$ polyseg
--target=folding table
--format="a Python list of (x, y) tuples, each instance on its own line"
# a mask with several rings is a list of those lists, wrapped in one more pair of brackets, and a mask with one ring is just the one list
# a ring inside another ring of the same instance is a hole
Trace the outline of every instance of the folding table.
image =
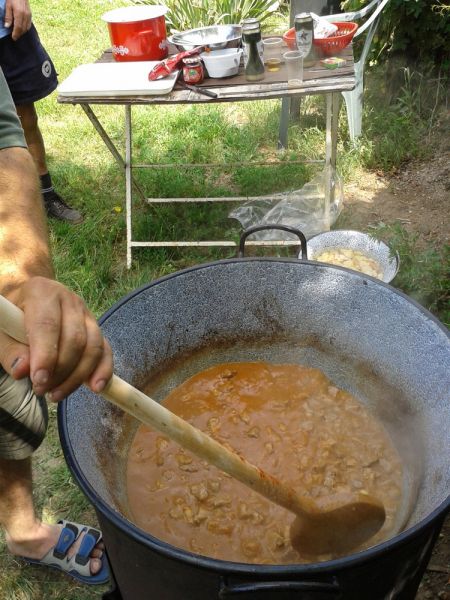
[[(173, 241), (137, 240), (133, 238), (133, 193), (149, 204), (167, 203), (236, 202), (257, 199), (253, 196), (238, 196), (211, 198), (147, 198), (143, 190), (133, 176), (133, 170), (147, 168), (167, 168), (167, 165), (133, 163), (132, 140), (133, 123), (132, 118), (132, 106), (147, 105), (155, 109), (159, 106), (270, 100), (319, 94), (326, 96), (326, 148), (324, 161), (310, 161), (302, 160), (290, 162), (324, 162), (328, 174), (332, 173), (336, 165), (338, 118), (340, 94), (355, 88), (355, 78), (352, 46), (350, 45), (339, 55), (346, 60), (344, 66), (331, 70), (321, 65), (319, 61), (312, 67), (305, 67), (302, 86), (293, 88), (288, 86), (285, 65), (276, 73), (266, 71), (264, 80), (257, 83), (246, 82), (242, 67), (237, 76), (225, 79), (206, 78), (201, 85), (217, 93), (217, 98), (211, 98), (184, 88), (178, 82), (170, 93), (151, 95), (142, 90), (122, 91), (118, 94), (111, 78), (111, 90), (103, 89), (96, 94), (95, 90), (79, 88), (69, 94), (59, 91), (58, 102), (80, 105), (118, 164), (125, 172), (125, 201), (127, 256), (127, 268), (131, 267), (132, 249), (140, 247), (175, 247), (188, 246), (224, 247), (237, 245), (232, 240), (177, 240)], [(124, 107), (125, 148), (123, 153), (116, 146), (93, 110), (98, 105), (116, 105)], [(329, 174), (325, 192), (331, 202), (334, 197), (334, 180)], [(276, 242), (252, 241), (246, 245), (290, 245), (298, 242), (281, 241)], [(106, 51), (98, 62), (103, 63), (114, 62), (110, 51)], [(252, 164), (262, 163), (238, 163), (235, 167)], [(196, 164), (191, 166), (210, 166)], [(227, 168), (234, 165), (226, 164)]]

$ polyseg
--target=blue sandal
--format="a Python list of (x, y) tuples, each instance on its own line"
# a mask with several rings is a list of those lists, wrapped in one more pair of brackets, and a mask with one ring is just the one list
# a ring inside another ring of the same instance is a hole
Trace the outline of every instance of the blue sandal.
[[(78, 580), (87, 584), (96, 585), (107, 583), (109, 579), (109, 567), (105, 552), (101, 558), (102, 566), (99, 572), (94, 575), (90, 574), (90, 555), (92, 551), (102, 538), (102, 534), (99, 530), (75, 523), (64, 520), (59, 520), (57, 524), (62, 524), (63, 528), (57, 543), (42, 559), (38, 560), (22, 557), (27, 563), (34, 564), (45, 565), (64, 572)], [(84, 532), (84, 535), (77, 553), (68, 558), (67, 554), (69, 550), (75, 542)]]

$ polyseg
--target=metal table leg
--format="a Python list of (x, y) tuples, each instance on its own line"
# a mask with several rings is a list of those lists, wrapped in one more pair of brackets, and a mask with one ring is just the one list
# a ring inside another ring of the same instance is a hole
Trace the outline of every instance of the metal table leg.
[(325, 162), (326, 184), (325, 197), (327, 201), (326, 204), (328, 208), (334, 202), (335, 196), (335, 179), (337, 148), (338, 122), (340, 103), (340, 93), (330, 93), (326, 95), (326, 151)]
[(284, 96), (281, 101), (281, 106), (280, 121), (279, 130), (278, 149), (283, 150), (287, 148), (288, 138), (289, 114), (290, 98)]
[[(123, 170), (125, 170), (125, 162), (119, 151), (103, 127), (90, 105), (86, 104), (81, 104), (82, 108), (109, 150), (116, 161)], [(142, 189), (132, 177), (132, 184), (144, 202), (146, 200), (145, 195)]]
[(125, 105), (125, 169), (126, 215), (126, 228), (127, 250), (127, 268), (131, 268), (132, 254), (132, 175), (131, 171), (132, 167), (132, 134), (131, 111), (131, 105)]
[[(167, 203), (176, 202), (231, 201), (236, 201), (242, 199), (237, 197), (229, 198), (147, 198), (141, 188), (134, 179), (132, 174), (133, 168), (143, 168), (154, 167), (154, 165), (132, 165), (132, 127), (131, 104), (125, 104), (125, 158), (123, 158), (111, 139), (88, 104), (80, 104), (96, 130), (119, 165), (125, 172), (125, 204), (127, 255), (126, 263), (128, 270), (132, 266), (132, 247), (145, 247), (218, 246), (222, 247), (235, 246), (234, 242), (228, 240), (224, 241), (173, 241), (167, 242), (133, 241), (132, 223), (133, 201), (133, 187), (143, 200), (151, 204), (161, 202)], [(334, 202), (335, 192), (335, 179), (334, 175), (336, 166), (338, 123), (340, 92), (328, 92), (326, 96), (326, 154), (325, 158), (326, 180), (325, 191), (328, 208)], [(290, 245), (297, 242), (288, 242), (284, 241), (274, 242), (255, 241), (248, 244), (255, 245)], [(287, 136), (287, 126), (281, 133)], [(283, 102), (288, 102), (289, 98), (283, 98)], [(321, 161), (298, 161), (302, 162), (323, 162)], [(164, 167), (168, 165), (157, 165)]]

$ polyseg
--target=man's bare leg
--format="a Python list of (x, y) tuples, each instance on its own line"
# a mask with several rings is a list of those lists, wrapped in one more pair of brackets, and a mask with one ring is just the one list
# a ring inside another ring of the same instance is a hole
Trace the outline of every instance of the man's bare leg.
[(38, 117), (34, 103), (15, 106), (21, 122), (28, 147), (36, 165), (41, 181), (42, 191), (47, 212), (49, 216), (76, 224), (82, 222), (83, 218), (80, 212), (72, 208), (54, 191), (46, 161), (46, 154), (44, 142), (38, 123)]
[(42, 176), (49, 172), (46, 162), (46, 155), (44, 142), (38, 123), (38, 117), (33, 103), (16, 107), (25, 135), (28, 148), (33, 158), (37, 168), (39, 176)]
[[(53, 525), (42, 523), (36, 516), (33, 502), (32, 491), (31, 460), (29, 459), (14, 461), (0, 459), (0, 523), (5, 531), (8, 550), (15, 555), (38, 560), (42, 559), (57, 542), (62, 529), (61, 525)], [(103, 546), (101, 542), (91, 553), (90, 568), (92, 575), (96, 574), (101, 569), (102, 563), (100, 559), (102, 555)], [(69, 556), (76, 552), (82, 540), (78, 539), (69, 552)]]

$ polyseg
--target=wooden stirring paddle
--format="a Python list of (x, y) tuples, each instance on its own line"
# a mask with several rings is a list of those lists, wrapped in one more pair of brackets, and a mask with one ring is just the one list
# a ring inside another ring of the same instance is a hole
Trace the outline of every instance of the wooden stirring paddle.
[[(291, 527), (291, 540), (293, 547), (303, 554), (344, 553), (358, 546), (377, 532), (383, 524), (386, 516), (383, 504), (377, 499), (367, 494), (357, 493), (342, 493), (316, 499), (300, 496), (289, 486), (250, 463), (236, 453), (232, 452), (204, 433), (191, 425), (114, 374), (101, 395), (140, 421), (154, 428), (196, 455), (275, 503), (294, 513), (296, 517)], [(0, 328), (11, 337), (27, 345), (23, 312), (16, 306), (0, 295)]]

